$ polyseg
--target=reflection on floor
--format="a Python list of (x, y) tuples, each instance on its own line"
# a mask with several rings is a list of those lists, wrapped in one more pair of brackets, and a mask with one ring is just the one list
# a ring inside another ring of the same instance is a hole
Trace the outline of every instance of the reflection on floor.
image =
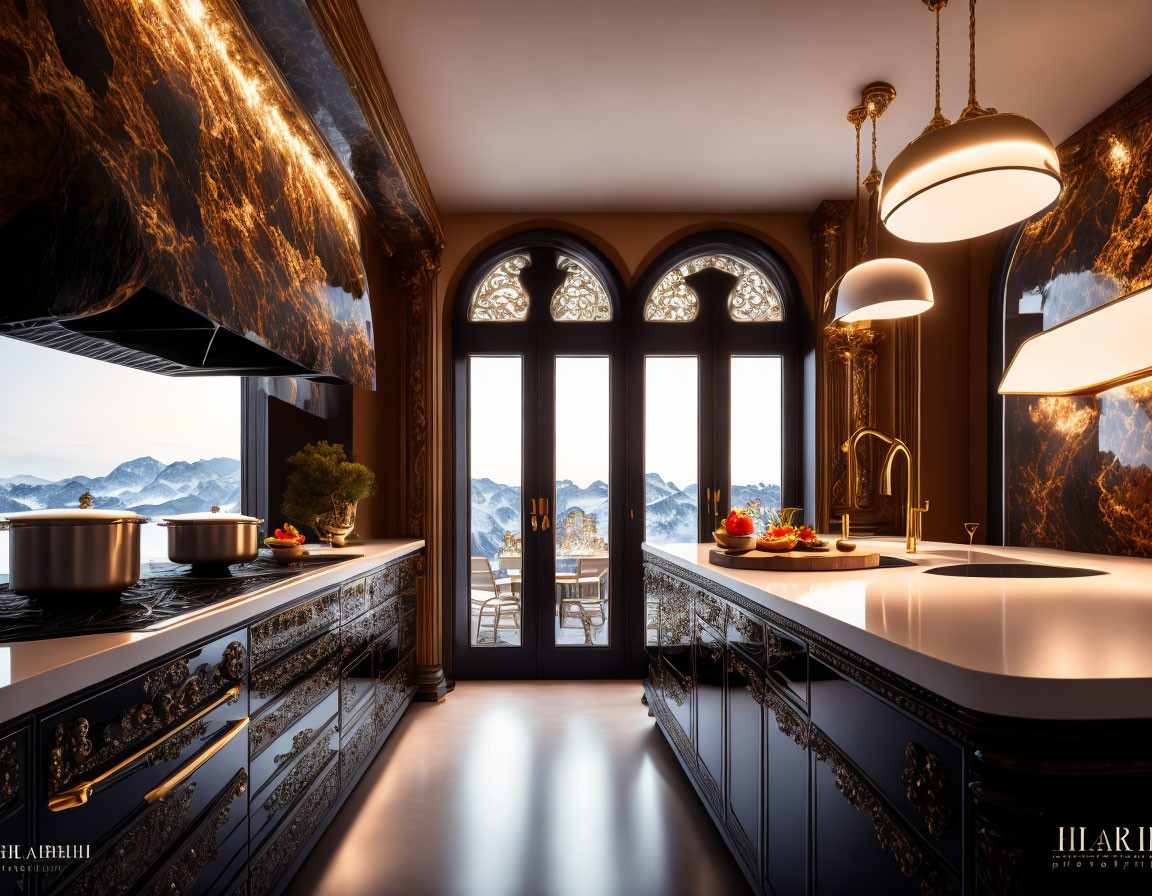
[(405, 716), (288, 889), (289, 896), (442, 896), (575, 896), (724, 894), (734, 896), (748, 892), (745, 882), (667, 744), (640, 703), (639, 682), (540, 682), (462, 682), (443, 704), (415, 704)]

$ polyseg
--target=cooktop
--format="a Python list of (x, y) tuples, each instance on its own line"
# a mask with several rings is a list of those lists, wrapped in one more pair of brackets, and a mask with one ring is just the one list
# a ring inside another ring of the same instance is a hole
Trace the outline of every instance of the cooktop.
[(70, 595), (30, 596), (11, 591), (6, 581), (0, 584), (0, 642), (22, 641), (100, 633), (145, 630), (165, 621), (218, 602), (234, 598), (313, 571), (320, 567), (358, 558), (358, 554), (306, 556), (289, 564), (280, 564), (263, 555), (252, 562), (228, 567), (228, 574), (208, 575), (189, 566), (159, 560), (141, 564), (141, 581), (117, 595)]

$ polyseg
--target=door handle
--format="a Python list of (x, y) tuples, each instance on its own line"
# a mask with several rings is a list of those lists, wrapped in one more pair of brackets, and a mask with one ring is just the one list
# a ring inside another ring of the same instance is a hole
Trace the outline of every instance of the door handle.
[(244, 730), (249, 725), (249, 718), (247, 717), (233, 723), (229, 729), (207, 748), (186, 762), (167, 779), (143, 797), (145, 801), (151, 803), (163, 800), (172, 790), (193, 774)]
[(538, 531), (537, 499), (533, 498), (531, 501), (531, 516), (530, 523), (533, 531)]
[(714, 493), (713, 518), (713, 529), (718, 528), (719, 526), (719, 512), (718, 508), (720, 495), (720, 490), (716, 489)]
[(104, 772), (87, 781), (81, 782), (49, 798), (48, 807), (50, 811), (61, 811), (81, 806), (87, 802), (94, 788), (155, 749), (221, 705), (238, 698), (243, 690), (243, 685), (234, 685), (217, 699), (200, 710), (171, 732), (142, 748)]
[(710, 530), (714, 530), (716, 527), (714, 522), (714, 515), (711, 510), (712, 500), (712, 491), (710, 487), (707, 487), (704, 509), (704, 516), (706, 520), (713, 517), (710, 521)]
[(541, 522), (541, 530), (547, 530), (549, 527), (549, 499), (541, 498), (542, 519)]

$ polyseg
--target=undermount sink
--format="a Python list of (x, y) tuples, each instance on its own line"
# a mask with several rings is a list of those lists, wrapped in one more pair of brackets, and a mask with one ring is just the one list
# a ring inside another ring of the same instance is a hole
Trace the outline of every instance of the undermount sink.
[(1096, 576), (1108, 574), (1104, 571), (1083, 568), (1056, 566), (1032, 563), (963, 563), (954, 565), (940, 566), (925, 570), (926, 574), (963, 577), (998, 578), (1066, 578)]

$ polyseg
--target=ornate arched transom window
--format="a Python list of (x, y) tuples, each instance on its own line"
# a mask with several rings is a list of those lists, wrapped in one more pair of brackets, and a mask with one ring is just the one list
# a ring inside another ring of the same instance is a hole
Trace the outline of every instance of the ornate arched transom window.
[(699, 314), (699, 297), (685, 278), (709, 268), (731, 274), (737, 278), (727, 300), (728, 313), (734, 322), (778, 322), (784, 319), (783, 304), (779, 294), (767, 276), (751, 264), (726, 255), (713, 254), (695, 257), (681, 263), (667, 272), (651, 291), (644, 304), (644, 320), (651, 322), (692, 322)]
[(530, 306), (528, 296), (520, 278), (520, 273), (531, 264), (531, 259), (527, 252), (506, 257), (497, 262), (480, 281), (471, 295), (467, 316), (470, 322), (494, 322), (525, 321)]
[(550, 306), (551, 319), (560, 322), (604, 322), (612, 320), (612, 310), (610, 298), (604, 284), (584, 264), (569, 256), (560, 253), (557, 257), (557, 268), (566, 273), (565, 279), (553, 294)]
[[(467, 317), (470, 322), (502, 322), (527, 320), (531, 299), (521, 280), (521, 272), (532, 264), (528, 253), (517, 253), (501, 259), (491, 267), (474, 289), (470, 299)], [(606, 286), (586, 265), (570, 255), (559, 253), (556, 258), (556, 267), (566, 275), (552, 295), (549, 310), (553, 320), (559, 322), (607, 322), (612, 320), (612, 305)]]

